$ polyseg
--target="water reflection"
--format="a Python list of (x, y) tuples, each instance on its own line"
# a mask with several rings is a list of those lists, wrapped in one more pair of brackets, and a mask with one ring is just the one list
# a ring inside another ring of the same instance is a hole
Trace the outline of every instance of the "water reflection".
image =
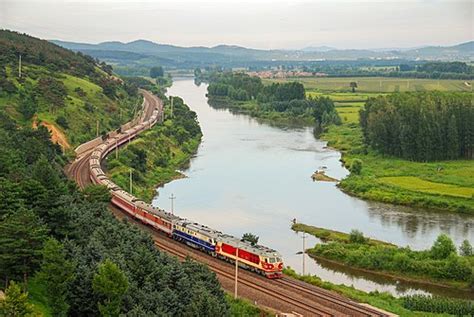
[[(171, 182), (159, 190), (159, 194), (153, 203), (169, 209), (170, 203), (168, 197), (173, 193), (178, 197), (175, 201), (176, 214), (204, 223), (219, 230), (239, 236), (248, 231), (260, 236), (260, 242), (276, 249), (282, 253), (286, 264), (301, 271), (301, 255), (295, 254), (302, 249), (302, 240), (290, 229), (291, 219), (296, 218), (301, 222), (344, 232), (358, 229), (371, 237), (404, 246), (408, 245), (415, 249), (428, 248), (441, 232), (447, 232), (458, 246), (464, 238), (474, 241), (474, 218), (451, 213), (437, 213), (363, 201), (341, 192), (334, 183), (312, 182), (311, 175), (317, 169), (324, 166), (327, 175), (339, 179), (347, 176), (348, 172), (340, 163), (340, 154), (336, 151), (326, 148), (326, 143), (314, 138), (312, 129), (308, 127), (275, 127), (240, 114), (232, 114), (229, 110), (210, 107), (205, 96), (207, 85), (195, 86), (192, 79), (175, 82), (169, 90), (169, 94), (180, 96), (197, 113), (204, 135), (202, 143), (185, 174), (189, 177)], [(398, 284), (392, 283), (390, 287), (364, 277), (355, 277), (312, 261), (307, 262), (315, 265), (308, 266), (308, 271), (328, 280), (349, 285), (353, 284), (359, 288), (367, 290), (388, 290), (396, 294)]]

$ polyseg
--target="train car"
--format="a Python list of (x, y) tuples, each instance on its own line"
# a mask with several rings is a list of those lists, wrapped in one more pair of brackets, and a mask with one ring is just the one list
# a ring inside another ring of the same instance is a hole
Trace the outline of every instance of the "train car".
[(182, 242), (194, 248), (196, 248), (206, 252), (214, 256), (216, 255), (215, 251), (216, 239), (220, 233), (219, 231), (215, 230), (203, 225), (183, 219), (176, 222), (173, 227), (173, 233), (172, 235), (174, 239)]
[(135, 206), (134, 217), (142, 221), (142, 222), (168, 234), (168, 236), (172, 237), (173, 228), (173, 224), (180, 219), (180, 218), (169, 213), (165, 211), (155, 207), (140, 200), (136, 200), (134, 203)]
[(219, 258), (234, 262), (237, 256), (238, 257), (239, 265), (245, 268), (265, 276), (268, 278), (281, 278), (282, 274), (283, 264), (281, 255), (275, 250), (259, 245), (253, 245), (247, 242), (226, 234), (221, 234), (216, 241), (216, 253)]

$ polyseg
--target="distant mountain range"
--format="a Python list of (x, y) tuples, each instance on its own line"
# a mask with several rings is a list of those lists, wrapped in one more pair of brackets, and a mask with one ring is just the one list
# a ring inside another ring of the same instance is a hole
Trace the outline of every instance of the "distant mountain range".
[(223, 65), (243, 66), (253, 62), (276, 61), (294, 61), (298, 62), (328, 60), (392, 60), (396, 59), (409, 60), (424, 60), (469, 61), (474, 60), (474, 41), (464, 43), (452, 46), (429, 46), (411, 49), (381, 49), (377, 50), (359, 49), (338, 49), (326, 46), (314, 47), (309, 47), (299, 50), (268, 50), (254, 49), (231, 45), (220, 45), (212, 47), (197, 46), (193, 47), (183, 47), (165, 44), (161, 44), (145, 40), (138, 40), (127, 43), (114, 41), (95, 44), (79, 43), (51, 40), (55, 44), (75, 51), (79, 51), (113, 63), (125, 64), (133, 62), (142, 64), (155, 63), (160, 63), (164, 65), (174, 65), (189, 66), (218, 64)]

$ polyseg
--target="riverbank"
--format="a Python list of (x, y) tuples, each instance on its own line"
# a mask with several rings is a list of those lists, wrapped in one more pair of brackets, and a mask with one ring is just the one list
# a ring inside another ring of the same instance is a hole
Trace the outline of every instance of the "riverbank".
[(258, 101), (254, 100), (244, 101), (237, 101), (228, 97), (218, 96), (208, 96), (208, 102), (210, 106), (216, 109), (227, 109), (236, 114), (245, 114), (257, 119), (258, 121), (269, 124), (273, 126), (287, 126), (291, 127), (296, 126), (314, 126), (315, 122), (314, 117), (308, 114), (295, 115), (285, 112), (281, 112), (263, 109), (259, 105)]
[[(429, 316), (433, 317), (450, 316), (454, 315), (449, 311), (453, 309), (445, 304), (443, 308), (438, 309), (439, 313), (435, 313), (416, 308), (411, 303), (417, 299), (417, 296), (408, 296), (401, 298), (396, 298), (388, 293), (380, 292), (366, 292), (341, 284), (338, 285), (333, 283), (321, 280), (319, 277), (312, 275), (301, 275), (297, 273), (291, 268), (287, 267), (283, 271), (286, 275), (305, 282), (340, 294), (360, 303), (365, 303), (388, 312), (395, 314), (401, 317), (422, 316)], [(472, 305), (467, 301), (461, 300), (441, 299), (438, 297), (425, 297), (426, 306), (430, 309), (436, 304), (441, 301), (445, 302), (450, 301), (453, 305), (467, 307), (472, 309)], [(442, 313), (444, 307), (445, 309)]]
[(433, 285), (448, 288), (464, 289), (467, 293), (474, 285), (474, 256), (457, 256), (457, 248), (447, 236), (440, 235), (430, 250), (420, 251), (413, 251), (408, 248), (401, 248), (386, 242), (367, 238), (360, 232), (354, 230), (349, 234), (332, 230), (301, 224), (293, 224), (292, 229), (297, 232), (303, 231), (316, 237), (325, 242), (307, 250), (309, 256), (316, 259), (320, 258), (340, 264), (345, 265), (378, 275), (421, 284)]
[(150, 130), (146, 132), (119, 151), (118, 158), (111, 152), (106, 161), (107, 174), (116, 184), (125, 189), (129, 189), (130, 170), (132, 170), (133, 186), (132, 191), (134, 195), (146, 201), (151, 201), (156, 194), (156, 188), (161, 186), (173, 180), (186, 177), (177, 170), (185, 168), (197, 150), (201, 141), (202, 134), (195, 113), (185, 104), (181, 98), (173, 97), (173, 116), (169, 106), (169, 102), (165, 99), (165, 121), (161, 124), (157, 124)]

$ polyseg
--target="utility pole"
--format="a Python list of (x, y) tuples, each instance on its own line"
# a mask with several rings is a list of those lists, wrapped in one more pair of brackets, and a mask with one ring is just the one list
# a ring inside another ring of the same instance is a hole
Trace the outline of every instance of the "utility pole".
[(305, 243), (306, 234), (307, 233), (303, 232), (303, 237), (302, 235), (303, 243), (303, 248), (302, 257), (303, 255), (302, 262), (302, 274), (305, 275), (305, 248), (306, 250)]
[(99, 121), (97, 118), (96, 125), (96, 137), (100, 136), (99, 135)]
[(237, 299), (238, 289), (238, 258), (239, 244), (237, 244), (236, 252), (235, 263), (235, 279), (234, 284), (235, 282), (234, 295), (234, 299)]
[(115, 149), (116, 159), (118, 159), (118, 140), (117, 138), (115, 143), (116, 143)]
[(21, 63), (22, 59), (21, 54), (19, 54), (19, 78), (23, 77), (22, 76), (22, 74), (21, 67), (22, 67)]
[(170, 96), (171, 110), (171, 117), (173, 117), (173, 96)]
[(171, 201), (171, 213), (174, 214), (174, 199), (176, 199), (176, 196), (174, 196), (173, 192), (169, 198)]
[(130, 176), (130, 194), (134, 194), (132, 192), (133, 187), (132, 189), (132, 181), (133, 183), (132, 176), (132, 169), (129, 170)]

